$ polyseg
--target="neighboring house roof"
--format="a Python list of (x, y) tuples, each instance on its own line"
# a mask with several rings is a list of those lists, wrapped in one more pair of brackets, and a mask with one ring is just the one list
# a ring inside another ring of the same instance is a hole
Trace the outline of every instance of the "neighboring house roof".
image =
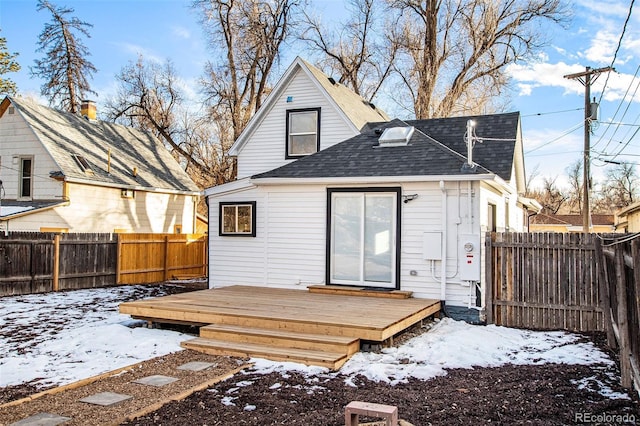
[[(403, 121), (396, 119), (390, 122), (367, 124), (361, 134), (314, 154), (273, 170), (253, 176), (252, 179), (271, 178), (365, 177), (374, 176), (440, 176), (470, 174), (461, 170), (466, 160), (466, 147), (463, 154), (459, 151), (466, 129), (466, 119), (452, 118), (454, 119), (437, 119), (434, 125), (430, 127), (429, 120), (419, 120)], [(476, 156), (477, 143), (474, 149), (474, 163), (478, 165), (473, 174), (501, 174), (509, 180), (511, 168), (506, 166), (506, 161), (513, 161), (515, 140), (484, 144), (482, 155)], [(402, 127), (410, 125), (416, 128), (407, 145), (383, 147), (377, 145), (381, 130), (392, 127)], [(491, 137), (505, 139), (514, 137), (518, 127), (518, 113), (510, 113), (502, 121), (499, 117), (489, 116), (489, 122), (499, 123), (499, 130), (490, 131)], [(458, 149), (453, 149), (441, 140), (424, 133), (423, 128), (453, 144)], [(489, 133), (488, 128), (484, 123), (484, 116), (475, 118), (483, 132)], [(455, 133), (461, 142), (456, 141)]]
[[(0, 117), (4, 114), (11, 103), (21, 115), (60, 169), (52, 172), (52, 177), (58, 177), (67, 180), (105, 186), (128, 187), (139, 189), (164, 190), (193, 193), (199, 192), (198, 188), (164, 146), (152, 134), (110, 122), (88, 120), (80, 116), (46, 107), (22, 98), (12, 98), (6, 97), (0, 105)], [(90, 166), (91, 172), (85, 172), (73, 154), (83, 156)], [(135, 167), (138, 176), (133, 176)], [(110, 173), (107, 169), (110, 161)]]
[(640, 211), (640, 202), (636, 202), (619, 210), (616, 212), (616, 216), (620, 217), (628, 215), (637, 211)]
[(249, 140), (252, 134), (268, 113), (296, 73), (300, 70), (310, 77), (316, 84), (320, 91), (330, 103), (336, 106), (336, 110), (352, 125), (355, 131), (359, 131), (367, 122), (378, 121), (388, 121), (389, 117), (384, 112), (343, 85), (336, 82), (332, 82), (328, 76), (314, 66), (297, 56), (296, 58), (282, 76), (255, 115), (230, 149), (229, 154), (235, 156)]
[(0, 200), (0, 220), (7, 220), (33, 213), (39, 211), (47, 210), (59, 206), (68, 204), (68, 201), (52, 200), (24, 201), (6, 200)]
[[(581, 227), (583, 223), (582, 215), (575, 214), (565, 215), (567, 214), (554, 215), (541, 213), (531, 218), (531, 224), (560, 225), (578, 226)], [(613, 226), (614, 222), (614, 215), (598, 214), (591, 214), (592, 226)]]

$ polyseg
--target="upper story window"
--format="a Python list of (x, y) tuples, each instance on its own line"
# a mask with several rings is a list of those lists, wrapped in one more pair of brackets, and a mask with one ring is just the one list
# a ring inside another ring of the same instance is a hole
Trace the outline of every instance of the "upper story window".
[(33, 168), (33, 157), (20, 157), (19, 194), (19, 198), (26, 199), (32, 199)]
[(286, 158), (289, 159), (308, 155), (319, 151), (320, 147), (320, 108), (314, 108), (310, 109), (303, 109), (287, 110), (286, 123), (287, 132), (286, 139)]

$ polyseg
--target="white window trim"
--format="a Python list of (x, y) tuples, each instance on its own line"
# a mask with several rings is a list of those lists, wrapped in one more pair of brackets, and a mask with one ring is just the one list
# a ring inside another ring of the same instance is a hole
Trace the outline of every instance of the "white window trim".
[[(19, 167), (18, 176), (18, 188), (17, 201), (31, 201), (33, 198), (33, 192), (34, 184), (33, 186), (35, 164), (33, 156), (24, 155), (22, 156), (18, 156)], [(22, 195), (23, 193), (23, 185), (24, 181), (23, 174), (23, 160), (31, 160), (31, 172), (29, 177), (30, 191), (29, 190), (30, 196), (26, 197)]]

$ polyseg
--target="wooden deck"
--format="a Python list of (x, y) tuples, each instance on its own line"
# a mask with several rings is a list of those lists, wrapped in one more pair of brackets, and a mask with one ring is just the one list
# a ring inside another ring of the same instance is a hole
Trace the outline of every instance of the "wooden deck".
[(155, 322), (175, 322), (202, 326), (199, 338), (182, 345), (210, 353), (255, 356), (278, 360), (291, 360), (337, 368), (359, 349), (359, 340), (382, 342), (427, 317), (440, 311), (440, 302), (436, 300), (407, 298), (403, 299), (352, 295), (358, 291), (336, 294), (325, 294), (306, 291), (244, 286), (234, 286), (217, 289), (198, 291), (120, 304), (120, 313)]

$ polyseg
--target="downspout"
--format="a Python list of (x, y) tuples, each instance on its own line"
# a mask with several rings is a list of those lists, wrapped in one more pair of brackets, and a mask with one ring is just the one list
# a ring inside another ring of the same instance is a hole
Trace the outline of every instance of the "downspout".
[[(533, 211), (535, 212), (528, 214), (527, 215), (527, 221), (526, 225), (527, 229), (527, 232), (530, 232), (530, 225), (531, 217), (538, 215), (538, 212)], [(528, 209), (525, 208), (525, 209), (528, 213)]]
[(442, 180), (439, 182), (442, 195), (442, 233), (442, 258), (441, 262), (440, 295), (440, 301), (446, 301), (446, 286), (447, 264), (447, 241), (448, 237), (447, 232), (447, 194), (445, 184), (446, 183)]

